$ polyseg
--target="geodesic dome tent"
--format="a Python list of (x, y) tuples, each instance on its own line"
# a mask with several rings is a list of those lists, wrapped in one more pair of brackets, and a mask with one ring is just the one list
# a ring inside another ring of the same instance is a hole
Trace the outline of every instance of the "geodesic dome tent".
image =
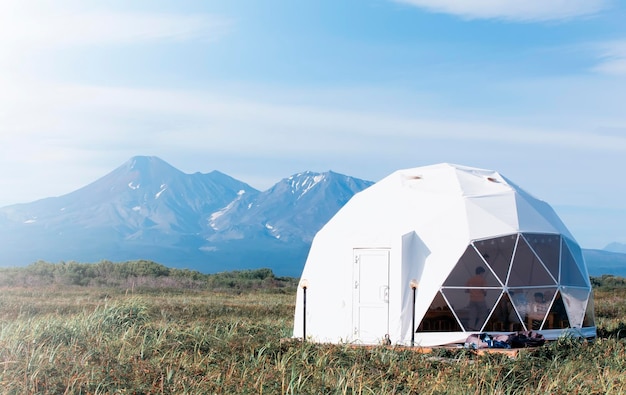
[(537, 330), (551, 340), (566, 332), (577, 336), (596, 337), (591, 286), (581, 249), (549, 204), (535, 198), (495, 171), (448, 164), (428, 166), (397, 171), (353, 197), (315, 236), (302, 275), (302, 281), (308, 285), (298, 289), (294, 321), (294, 337), (306, 336), (308, 340), (335, 343), (379, 344), (383, 342), (429, 346), (463, 342), (470, 332), (511, 332), (519, 330)]

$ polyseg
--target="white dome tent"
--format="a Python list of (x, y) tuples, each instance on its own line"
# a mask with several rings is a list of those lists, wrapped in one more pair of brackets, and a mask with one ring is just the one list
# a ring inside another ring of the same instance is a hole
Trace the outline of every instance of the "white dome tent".
[[(353, 197), (315, 236), (302, 275), (307, 288), (298, 287), (293, 336), (326, 343), (380, 344), (386, 341), (396, 344), (430, 346), (464, 342), (470, 333), (537, 330), (548, 339), (554, 339), (566, 332), (577, 336), (596, 337), (591, 286), (581, 250), (568, 230), (548, 204), (535, 198), (496, 172), (451, 164), (440, 164), (397, 171)], [(412, 283), (416, 285), (414, 307)], [(303, 306), (306, 291), (306, 312)]]

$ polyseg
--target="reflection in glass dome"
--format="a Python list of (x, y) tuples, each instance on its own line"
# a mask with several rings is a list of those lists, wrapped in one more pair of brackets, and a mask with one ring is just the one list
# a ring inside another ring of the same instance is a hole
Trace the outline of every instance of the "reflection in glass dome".
[(445, 281), (418, 328), (417, 332), (458, 331), (509, 331), (576, 328), (594, 326), (590, 283), (586, 274), (580, 269), (584, 267), (580, 250), (576, 245), (559, 235), (545, 234), (520, 233), (493, 238), (473, 241), (467, 248)]

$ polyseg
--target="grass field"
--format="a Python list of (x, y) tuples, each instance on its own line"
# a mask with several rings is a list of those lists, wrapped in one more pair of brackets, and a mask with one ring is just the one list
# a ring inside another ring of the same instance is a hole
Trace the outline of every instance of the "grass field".
[(516, 359), (497, 354), (478, 356), (466, 350), (438, 350), (427, 355), (404, 348), (384, 347), (367, 348), (344, 345), (321, 345), (287, 340), (291, 335), (295, 294), (295, 287), (232, 292), (187, 288), (132, 288), (50, 284), (37, 286), (4, 286), (0, 288), (0, 394), (354, 394), (626, 394), (626, 341), (618, 338), (626, 335), (626, 293), (624, 287), (597, 287), (595, 297), (597, 321), (600, 337), (592, 342), (562, 339), (535, 350), (522, 350)]

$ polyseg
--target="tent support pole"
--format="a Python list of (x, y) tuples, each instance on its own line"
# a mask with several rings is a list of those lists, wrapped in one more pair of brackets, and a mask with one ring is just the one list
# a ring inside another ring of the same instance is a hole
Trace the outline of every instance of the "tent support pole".
[(306, 342), (306, 301), (308, 284), (308, 280), (304, 279), (302, 279), (300, 285), (302, 287), (303, 291), (303, 338), (302, 336), (303, 342)]
[(306, 299), (307, 289), (305, 286), (303, 289), (303, 340), (305, 343), (306, 339)]
[(416, 291), (418, 284), (417, 280), (413, 279), (410, 283), (410, 286), (412, 290), (412, 315), (411, 336), (411, 347), (414, 347), (415, 335), (416, 328), (415, 327), (415, 313), (416, 295)]

